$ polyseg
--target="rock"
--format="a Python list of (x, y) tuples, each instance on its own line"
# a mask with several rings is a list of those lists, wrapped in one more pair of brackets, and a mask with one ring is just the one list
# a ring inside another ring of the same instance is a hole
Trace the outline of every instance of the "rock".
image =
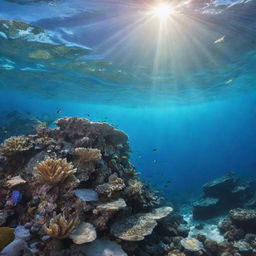
[(231, 220), (232, 219), (226, 218), (224, 219), (218, 223), (218, 227), (221, 233), (224, 233), (230, 230), (233, 224)]
[(171, 207), (162, 207), (154, 209), (151, 213), (148, 214), (148, 217), (153, 218), (151, 219), (157, 220), (161, 219), (169, 215), (173, 210), (173, 208)]
[(145, 236), (150, 235), (153, 231), (157, 224), (156, 220), (158, 220), (165, 217), (174, 210), (170, 207), (162, 207), (156, 209), (149, 213), (139, 214), (134, 215), (122, 218), (122, 219), (114, 223), (111, 228), (111, 233), (118, 238), (128, 241), (139, 241), (143, 240)]
[(204, 247), (202, 243), (198, 240), (194, 238), (190, 237), (186, 238), (185, 238), (180, 241), (181, 244), (183, 248), (189, 252), (196, 252), (201, 251)]
[(154, 219), (148, 217), (147, 214), (137, 214), (122, 219), (114, 223), (111, 228), (111, 233), (116, 237), (123, 240), (130, 241), (139, 241), (143, 240), (145, 236), (149, 235), (154, 231), (152, 230), (156, 227), (157, 223)]
[(241, 241), (235, 241), (233, 244), (234, 248), (238, 250), (238, 251), (241, 255), (245, 255), (249, 256), (249, 255), (253, 256), (253, 254), (251, 254), (253, 250), (249, 243), (245, 242), (247, 241), (239, 240)]
[(219, 199), (215, 198), (211, 198), (207, 197), (199, 200), (193, 203), (193, 217), (196, 219), (207, 219), (213, 217), (221, 211), (219, 209), (220, 203)]
[(121, 198), (117, 200), (112, 202), (101, 204), (96, 207), (97, 210), (100, 211), (117, 211), (126, 207), (127, 207), (126, 203), (124, 199)]
[(20, 239), (16, 239), (8, 245), (1, 251), (1, 255), (6, 256), (21, 256), (19, 255), (28, 256), (32, 256), (32, 253), (28, 247), (26, 242), (24, 240)]
[(180, 224), (177, 228), (177, 230), (178, 234), (184, 237), (187, 237), (189, 233), (190, 229), (186, 224)]
[(97, 237), (96, 231), (93, 225), (89, 223), (83, 222), (75, 229), (76, 230), (69, 235), (70, 240), (71, 238), (75, 244), (81, 244), (88, 243), (94, 241)]
[(221, 198), (226, 196), (226, 192), (230, 192), (232, 190), (236, 183), (236, 179), (233, 176), (229, 175), (228, 176), (224, 176), (214, 180), (214, 181), (211, 182), (204, 185), (203, 187), (204, 193), (206, 197)]
[(211, 251), (209, 252), (217, 254), (218, 250), (219, 250), (218, 243), (215, 241), (210, 239), (206, 239), (204, 242), (204, 245), (207, 251)]
[(10, 179), (6, 181), (6, 184), (8, 188), (12, 188), (18, 185), (26, 183), (26, 181), (19, 176), (14, 176), (16, 177), (13, 177)]
[(237, 208), (239, 209), (234, 209), (229, 212), (229, 215), (231, 219), (234, 223), (240, 227), (244, 228), (247, 231), (255, 231), (256, 225), (256, 210), (250, 209), (245, 209)]
[(21, 239), (25, 241), (29, 239), (31, 236), (30, 231), (23, 226), (17, 226), (14, 233), (15, 234), (15, 238), (17, 239)]
[(89, 244), (81, 246), (80, 252), (81, 251), (87, 255), (85, 256), (128, 256), (123, 250), (120, 245), (113, 241), (108, 240), (104, 239), (96, 239), (95, 241)]
[(95, 191), (91, 189), (77, 189), (72, 192), (77, 196), (77, 197), (83, 201), (98, 201), (99, 199), (98, 193)]

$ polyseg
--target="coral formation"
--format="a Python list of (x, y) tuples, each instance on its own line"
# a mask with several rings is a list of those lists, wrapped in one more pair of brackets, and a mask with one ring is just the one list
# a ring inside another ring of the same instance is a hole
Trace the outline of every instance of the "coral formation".
[[(24, 152), (29, 150), (29, 154), (18, 154), (15, 160), (6, 155), (6, 145), (11, 141), (16, 141), (16, 138), (10, 138), (1, 146), (0, 163), (1, 172), (0, 215), (1, 225), (17, 227), (17, 238), (8, 246), (4, 248), (4, 252), (11, 252), (17, 255), (22, 250), (37, 256), (74, 255), (83, 255), (91, 250), (82, 243), (88, 243), (92, 246), (100, 243), (103, 252), (107, 247), (115, 255), (139, 255), (144, 249), (144, 244), (137, 244), (137, 240), (132, 247), (127, 246), (126, 241), (115, 238), (111, 235), (111, 228), (116, 221), (131, 216), (142, 216), (155, 227), (160, 220), (171, 211), (168, 207), (159, 207), (161, 200), (144, 184), (139, 179), (134, 168), (129, 161), (129, 153), (128, 136), (106, 123), (95, 123), (85, 119), (77, 118), (63, 118), (57, 121), (57, 128), (51, 129), (45, 127), (38, 129), (36, 134), (21, 137), (23, 141), (29, 142), (28, 146)], [(17, 146), (11, 146), (8, 152), (16, 151)], [(155, 229), (145, 232), (154, 234)], [(23, 237), (18, 237), (18, 233), (22, 233)], [(26, 228), (19, 228), (18, 224)], [(113, 241), (109, 241), (110, 236)]]
[(1, 250), (13, 241), (15, 237), (14, 234), (14, 229), (7, 227), (0, 227), (0, 253), (1, 251)]
[(17, 153), (27, 151), (32, 148), (33, 145), (31, 141), (28, 137), (22, 136), (13, 136), (3, 142), (1, 149), (1, 153), (5, 156), (9, 157), (16, 154)]
[(79, 148), (75, 148), (75, 155), (78, 159), (77, 160), (79, 166), (85, 166), (87, 163), (97, 161), (101, 159), (102, 155), (101, 156), (101, 151), (97, 149), (90, 148), (86, 148), (78, 147)]
[(50, 236), (53, 237), (61, 239), (68, 237), (77, 226), (79, 223), (79, 219), (76, 217), (75, 216), (71, 216), (68, 218), (63, 214), (64, 215), (60, 214), (56, 215), (56, 213), (55, 212), (53, 216), (50, 220), (49, 224), (45, 224), (44, 227), (45, 232)]
[(44, 161), (40, 162), (35, 168), (36, 177), (39, 182), (53, 185), (57, 184), (63, 181), (69, 176), (75, 173), (77, 171), (76, 170), (71, 163), (68, 163), (66, 159), (56, 159), (47, 157)]

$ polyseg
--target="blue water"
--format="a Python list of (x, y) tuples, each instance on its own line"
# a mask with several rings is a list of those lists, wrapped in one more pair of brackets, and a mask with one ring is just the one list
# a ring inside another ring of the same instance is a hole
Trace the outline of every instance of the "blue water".
[[(181, 37), (171, 57), (171, 66), (166, 66), (168, 55), (162, 55), (158, 69), (151, 74), (152, 64), (146, 65), (152, 57), (154, 44), (141, 43), (144, 32), (135, 37), (136, 34), (124, 37), (129, 29), (127, 25), (133, 17), (132, 11), (142, 7), (132, 1), (125, 4), (115, 1), (96, 1), (92, 3), (76, 0), (72, 5), (67, 1), (1, 1), (0, 18), (17, 20), (42, 27), (51, 33), (52, 43), (45, 48), (24, 38), (7, 39), (0, 38), (2, 43), (0, 65), (1, 70), (0, 115), (14, 110), (27, 115), (31, 118), (53, 120), (63, 116), (76, 116), (88, 118), (94, 121), (106, 121), (128, 133), (132, 152), (131, 159), (144, 181), (149, 182), (154, 189), (170, 198), (179, 197), (182, 201), (188, 194), (192, 197), (200, 192), (202, 185), (212, 179), (232, 171), (241, 176), (254, 176), (256, 164), (256, 94), (255, 87), (256, 51), (255, 47), (256, 29), (255, 21), (256, 5), (254, 1), (214, 1), (206, 8), (192, 0), (191, 6), (184, 9), (187, 16), (196, 14), (199, 22), (191, 25), (183, 34), (178, 31), (176, 35)], [(52, 46), (57, 44), (82, 47), (71, 53), (50, 57), (56, 53)], [(214, 41), (223, 36), (227, 36), (223, 44), (215, 45)], [(38, 54), (37, 49), (46, 49), (49, 53)], [(88, 55), (86, 46), (92, 48), (93, 52)], [(123, 13), (129, 13), (126, 18), (119, 18)], [(204, 19), (204, 26), (200, 27), (200, 18)], [(1, 119), (0, 126), (9, 121)], [(16, 44), (19, 50), (14, 52)], [(118, 11), (113, 16), (113, 10)], [(12, 136), (11, 132), (5, 136)], [(115, 43), (118, 38), (121, 42)]]

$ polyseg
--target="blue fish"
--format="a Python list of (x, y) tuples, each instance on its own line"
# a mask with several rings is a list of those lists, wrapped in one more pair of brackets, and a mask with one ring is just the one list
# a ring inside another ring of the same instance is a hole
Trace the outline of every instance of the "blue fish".
[(15, 204), (19, 203), (22, 199), (22, 195), (21, 192), (20, 192), (16, 190), (14, 191), (13, 191), (11, 196), (12, 200)]

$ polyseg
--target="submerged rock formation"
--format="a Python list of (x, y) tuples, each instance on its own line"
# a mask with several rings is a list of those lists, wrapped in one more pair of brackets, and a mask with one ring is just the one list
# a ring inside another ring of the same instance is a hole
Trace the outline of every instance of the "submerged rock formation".
[(219, 178), (203, 186), (204, 193), (202, 197), (198, 200), (193, 203), (193, 215), (195, 219), (208, 219), (217, 216), (221, 214), (226, 213), (231, 209), (238, 207), (249, 206), (254, 206), (254, 196), (256, 192), (254, 185), (254, 181), (242, 181), (237, 178), (232, 174), (230, 174)]

